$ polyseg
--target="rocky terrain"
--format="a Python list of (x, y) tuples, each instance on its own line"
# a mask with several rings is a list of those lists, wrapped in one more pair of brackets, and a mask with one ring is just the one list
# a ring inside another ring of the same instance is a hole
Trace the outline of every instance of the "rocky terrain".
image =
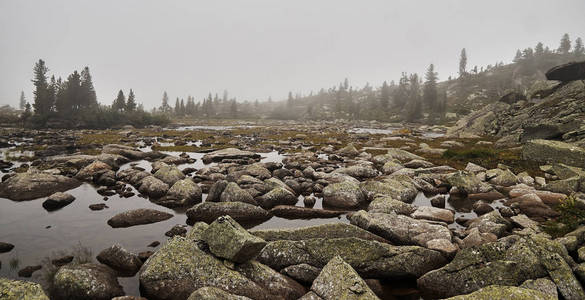
[[(443, 299), (585, 299), (585, 150), (581, 133), (583, 118), (583, 81), (573, 80), (552, 84), (528, 100), (501, 101), (459, 122), (454, 128), (337, 121), (302, 123), (277, 122), (235, 123), (215, 127), (201, 125), (160, 128), (89, 131), (0, 129), (2, 152), (0, 194), (0, 299)], [(89, 251), (52, 252), (66, 250), (82, 240), (91, 244)], [(13, 216), (25, 211), (32, 213), (24, 223)], [(25, 253), (24, 267), (13, 259)]]

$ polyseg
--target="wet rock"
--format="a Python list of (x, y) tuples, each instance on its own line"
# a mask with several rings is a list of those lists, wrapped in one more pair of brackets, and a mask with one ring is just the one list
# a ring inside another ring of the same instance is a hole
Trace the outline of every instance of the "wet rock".
[(373, 213), (390, 213), (395, 212), (396, 214), (407, 215), (411, 215), (418, 208), (411, 204), (396, 200), (389, 196), (383, 196), (381, 197), (376, 197), (368, 206), (367, 211)]
[(566, 164), (572, 166), (584, 168), (585, 166), (585, 149), (574, 145), (558, 141), (546, 140), (531, 140), (524, 145), (522, 155), (524, 159), (542, 162), (554, 162)]
[(23, 277), (30, 278), (34, 272), (38, 271), (38, 270), (42, 269), (42, 266), (38, 265), (34, 265), (36, 266), (27, 266), (24, 268), (18, 271), (18, 275), (19, 277)]
[(162, 221), (167, 220), (173, 217), (172, 214), (152, 209), (146, 209), (138, 209), (132, 210), (117, 214), (106, 222), (113, 228), (128, 227), (139, 225), (154, 223)]
[(459, 249), (456, 245), (453, 244), (450, 240), (444, 239), (434, 239), (427, 242), (427, 248), (430, 249), (439, 251), (451, 257), (455, 255)]
[(213, 222), (209, 226), (203, 233), (201, 237), (207, 244), (211, 252), (215, 255), (237, 263), (244, 263), (254, 258), (267, 243), (260, 238), (249, 233), (230, 216), (226, 215), (218, 218)]
[(248, 174), (261, 180), (264, 180), (272, 177), (272, 175), (270, 171), (266, 168), (260, 164), (256, 163), (258, 164), (253, 164), (248, 166), (244, 169)]
[(490, 212), (494, 210), (489, 204), (482, 201), (477, 201), (477, 202), (473, 204), (473, 211), (479, 216), (483, 215)]
[(490, 191), (492, 192), (480, 193), (472, 194), (468, 194), (467, 197), (470, 201), (482, 201), (491, 202), (495, 200), (504, 199), (507, 197), (501, 193), (497, 191)]
[(527, 300), (552, 300), (556, 298), (550, 296), (539, 291), (534, 290), (525, 288), (510, 286), (491, 285), (487, 287), (480, 289), (472, 293), (465, 295), (461, 295), (453, 297), (448, 298), (448, 300), (481, 300), (504, 299)]
[(446, 260), (440, 252), (416, 246), (395, 246), (374, 241), (369, 241), (356, 238), (318, 238), (298, 241), (281, 240), (269, 242), (259, 255), (258, 261), (278, 270), (285, 268), (292, 265), (307, 264), (317, 267), (322, 268), (332, 259), (338, 255), (356, 270), (359, 274), (368, 278), (382, 278), (393, 279), (418, 277), (429, 271), (445, 264)]
[(454, 222), (454, 213), (450, 210), (432, 207), (426, 206), (421, 206), (416, 208), (416, 209), (411, 215), (412, 218), (417, 219), (421, 219), (440, 222), (444, 222), (449, 224)]
[(108, 266), (119, 273), (121, 275), (131, 277), (135, 275), (139, 270), (142, 265), (142, 262), (137, 255), (131, 253), (117, 244), (112, 246), (101, 251), (96, 257), (99, 262)]
[(499, 211), (493, 211), (483, 215), (468, 222), (467, 225), (468, 229), (474, 228), (478, 228), (480, 232), (485, 233), (491, 233), (499, 237), (503, 235), (511, 226), (510, 222), (504, 218), (500, 215)]
[(4, 253), (9, 252), (14, 248), (14, 245), (9, 243), (1, 242), (0, 243), (0, 253)]
[(468, 231), (467, 235), (460, 243), (460, 247), (463, 249), (488, 243), (497, 241), (497, 236), (494, 234), (489, 232), (481, 233), (477, 228), (473, 228)]
[(13, 176), (0, 183), (0, 198), (6, 198), (17, 201), (30, 200), (51, 195), (57, 192), (64, 192), (79, 186), (81, 182), (73, 178), (59, 175), (53, 175), (45, 173), (18, 173)]
[(462, 192), (466, 194), (485, 193), (492, 191), (493, 189), (490, 185), (478, 179), (475, 175), (459, 171), (450, 176), (446, 178), (447, 182), (452, 186), (457, 188), (460, 192)]
[(156, 247), (160, 245), (160, 242), (158, 241), (154, 241), (152, 242), (147, 246), (150, 247)]
[(171, 228), (171, 229), (166, 232), (165, 231), (165, 236), (172, 237), (176, 235), (183, 236), (185, 236), (187, 232), (187, 230), (184, 226), (186, 225), (176, 225)]
[(104, 203), (96, 203), (98, 204), (93, 204), (89, 205), (89, 209), (93, 211), (97, 211), (102, 210), (109, 207)]
[(148, 176), (141, 180), (140, 188), (138, 188), (139, 192), (153, 198), (159, 198), (163, 196), (167, 193), (169, 189), (169, 185), (157, 178), (153, 176)]
[(227, 292), (219, 288), (213, 287), (203, 287), (198, 289), (191, 294), (187, 300), (251, 300), (251, 298), (235, 295)]
[(11, 300), (21, 299), (32, 300), (50, 300), (44, 292), (40, 284), (35, 283), (26, 281), (14, 280), (9, 279), (5, 278), (0, 278), (0, 295), (2, 299)]
[(316, 203), (316, 198), (312, 196), (306, 196), (308, 197), (304, 197), (303, 202), (304, 206), (308, 208), (312, 208)]
[(45, 209), (49, 211), (53, 211), (68, 205), (74, 201), (75, 197), (73, 195), (66, 193), (58, 192), (51, 195), (44, 201), (42, 205)]
[(118, 281), (114, 272), (106, 266), (89, 263), (78, 265), (65, 265), (59, 269), (53, 278), (53, 285), (55, 298), (60, 299), (83, 300), (83, 299), (108, 300), (114, 297), (123, 296), (124, 292)]
[(554, 67), (547, 71), (545, 75), (548, 80), (556, 80), (565, 82), (577, 80), (581, 80), (585, 79), (585, 62), (571, 62)]
[(444, 195), (436, 195), (431, 198), (430, 197), (430, 202), (433, 207), (444, 208), (445, 208), (445, 204), (446, 200)]
[(519, 181), (515, 174), (513, 173), (508, 169), (503, 170), (501, 169), (494, 169), (486, 171), (486, 176), (488, 180), (491, 184), (508, 187), (517, 184)]
[(287, 205), (278, 205), (269, 211), (275, 216), (284, 218), (289, 219), (301, 219), (324, 218), (330, 218), (337, 217), (347, 212), (343, 211), (330, 210), (322, 209), (318, 209), (302, 207)]
[(142, 295), (152, 300), (163, 299), (170, 299), (174, 300), (187, 299), (195, 291), (203, 287), (215, 287), (224, 290), (228, 290), (232, 293), (255, 299), (271, 299), (270, 293), (265, 289), (238, 272), (229, 268), (220, 260), (200, 249), (197, 244), (191, 239), (179, 237), (173, 237), (146, 261), (139, 274)]
[(202, 221), (207, 223), (211, 223), (217, 218), (224, 215), (228, 215), (238, 222), (261, 222), (267, 220), (273, 216), (267, 211), (259, 207), (247, 203), (239, 202), (204, 202), (194, 206), (186, 212), (188, 218), (187, 223), (189, 224), (193, 224), (198, 221)]
[(177, 181), (167, 192), (167, 197), (177, 199), (177, 206), (191, 206), (202, 201), (202, 191), (200, 187), (194, 182), (190, 179), (185, 179)]
[(154, 254), (154, 252), (152, 251), (142, 251), (144, 252), (139, 252), (138, 255), (137, 255), (140, 260), (140, 261), (144, 263), (148, 258)]
[(184, 179), (185, 179), (185, 176), (182, 171), (175, 167), (177, 166), (164, 164), (154, 173), (154, 177), (155, 177), (170, 186), (174, 185), (177, 181)]
[(353, 208), (357, 207), (365, 201), (365, 197), (360, 188), (359, 184), (351, 181), (343, 181), (345, 182), (334, 183), (327, 186), (323, 191), (323, 205), (328, 206), (342, 208)]
[(376, 177), (379, 175), (379, 172), (371, 166), (369, 165), (359, 164), (361, 165), (356, 165), (344, 168), (340, 168), (334, 171), (335, 172), (344, 174), (348, 175), (357, 179), (364, 179)]
[(297, 197), (293, 193), (286, 189), (278, 187), (258, 198), (258, 203), (262, 208), (266, 209), (270, 209), (276, 206), (283, 205), (295, 205), (298, 201)]
[(311, 287), (311, 290), (320, 297), (327, 300), (348, 299), (379, 299), (369, 287), (366, 283), (350, 265), (343, 261), (343, 260), (340, 256), (336, 256), (327, 263), (319, 275), (314, 281)]
[(410, 178), (400, 175), (402, 176), (395, 176), (384, 178), (380, 180), (370, 180), (360, 183), (361, 189), (368, 199), (374, 199), (378, 196), (389, 196), (396, 200), (404, 202), (412, 202), (415, 198), (418, 192), (418, 190), (416, 186)]
[(226, 180), (217, 180), (211, 187), (207, 196), (206, 201), (216, 202), (220, 201), (220, 199), (221, 195), (226, 187), (227, 187), (228, 183)]
[(450, 241), (452, 235), (450, 230), (445, 226), (430, 223), (394, 213), (387, 214), (383, 213), (369, 213), (362, 210), (352, 215), (350, 219), (351, 223), (380, 236), (395, 244), (404, 245), (418, 245), (426, 247), (428, 241), (435, 239), (445, 239)]
[(302, 283), (307, 284), (311, 284), (321, 271), (321, 269), (307, 264), (300, 264), (296, 265), (292, 265), (285, 268), (281, 270), (281, 273), (286, 275)]
[(294, 240), (296, 241), (317, 238), (346, 238), (353, 237), (365, 240), (373, 240), (381, 242), (386, 242), (386, 240), (361, 228), (354, 225), (342, 223), (329, 223), (331, 224), (326, 224), (304, 227), (288, 229), (278, 229), (256, 230), (251, 231), (251, 233), (267, 241), (286, 240)]
[(267, 289), (271, 294), (278, 295), (285, 299), (297, 299), (306, 293), (306, 289), (297, 282), (285, 275), (279, 273), (267, 266), (255, 261), (250, 261), (236, 266), (236, 270), (259, 285)]
[(59, 267), (68, 264), (72, 262), (74, 258), (75, 257), (71, 255), (67, 255), (56, 259), (51, 260), (51, 262), (54, 266)]
[(90, 164), (86, 166), (82, 169), (76, 174), (75, 178), (82, 181), (91, 182), (95, 179), (96, 179), (105, 172), (109, 170), (113, 170), (111, 166), (101, 161), (95, 161)]
[(257, 203), (249, 193), (242, 189), (234, 182), (230, 182), (226, 187), (222, 193), (220, 197), (220, 202), (241, 202), (256, 205)]
[(113, 144), (108, 144), (102, 148), (102, 153), (111, 154), (115, 154), (123, 156), (131, 160), (139, 160), (149, 158), (153, 159), (156, 158), (161, 158), (165, 155), (157, 151), (147, 152), (143, 152), (137, 149), (128, 146)]
[(505, 202), (505, 205), (514, 208), (520, 209), (520, 211), (530, 217), (539, 218), (544, 218), (555, 217), (559, 215), (559, 213), (543, 203), (541, 199), (536, 194), (532, 193), (530, 194), (526, 194), (522, 196), (511, 199)]
[(255, 159), (260, 158), (260, 155), (249, 151), (244, 151), (234, 148), (228, 148), (220, 150), (214, 151), (206, 154), (202, 157), (202, 161), (206, 164), (213, 162), (217, 162), (221, 161), (225, 159), (246, 159), (250, 158)]

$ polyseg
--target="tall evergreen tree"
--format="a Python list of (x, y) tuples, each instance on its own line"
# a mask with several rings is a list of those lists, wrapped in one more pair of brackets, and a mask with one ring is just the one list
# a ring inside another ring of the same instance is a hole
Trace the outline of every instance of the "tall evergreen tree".
[(287, 104), (290, 108), (293, 104), (294, 99), (291, 91), (289, 91), (287, 100)]
[(26, 100), (25, 96), (24, 91), (21, 91), (20, 97), (19, 100), (19, 108), (20, 110), (24, 110), (26, 107)]
[(407, 107), (407, 121), (416, 121), (422, 117), (422, 103), (420, 93), (420, 85), (419, 78), (417, 74), (413, 74), (409, 76), (409, 81), (410, 87), (408, 100)]
[(171, 108), (169, 104), (169, 99), (166, 91), (165, 90), (163, 94), (162, 103), (160, 109), (163, 113), (167, 113), (170, 112)]
[(518, 49), (516, 52), (515, 56), (513, 60), (514, 63), (519, 63), (522, 59), (523, 58), (521, 50)]
[(112, 110), (119, 112), (121, 112), (125, 110), (126, 108), (126, 100), (124, 94), (122, 90), (119, 90), (118, 94), (112, 105)]
[(181, 111), (180, 106), (180, 101), (178, 97), (177, 96), (175, 104), (174, 111), (176, 115), (180, 115)]
[(389, 107), (390, 99), (390, 89), (386, 81), (384, 81), (380, 92), (380, 105), (382, 109), (382, 110), (387, 111)]
[(52, 105), (50, 102), (48, 91), (47, 73), (49, 70), (46, 66), (45, 62), (41, 59), (35, 64), (33, 71), (34, 73), (33, 83), (35, 87), (34, 94), (34, 101), (33, 106), (36, 114), (45, 115), (49, 113), (51, 109)]
[(81, 73), (81, 84), (80, 82), (81, 90), (81, 96), (80, 107), (84, 109), (95, 108), (98, 106), (96, 93), (95, 90), (90, 72), (89, 67), (86, 66)]
[(582, 56), (585, 55), (585, 50), (582, 39), (580, 37), (575, 40), (575, 42), (573, 51), (573, 55), (578, 59)]
[(544, 46), (542, 42), (540, 42), (535, 46), (534, 53), (537, 56), (542, 56), (544, 53)]
[(130, 89), (126, 103), (126, 110), (130, 112), (134, 111), (137, 109), (137, 105), (135, 97), (135, 95), (132, 89)]
[(232, 118), (237, 118), (238, 114), (237, 102), (234, 100), (232, 100), (230, 106), (230, 114)]
[(437, 76), (437, 72), (435, 72), (434, 65), (430, 64), (425, 75), (425, 80), (423, 92), (423, 98), (426, 106), (431, 115), (434, 115), (435, 111), (437, 107), (438, 98), (437, 85), (438, 78)]
[(560, 44), (558, 50), (559, 53), (563, 54), (567, 54), (570, 52), (571, 48), (571, 42), (568, 33), (565, 33), (561, 39)]
[(464, 47), (461, 51), (459, 63), (459, 76), (461, 77), (466, 74), (467, 58), (466, 50)]

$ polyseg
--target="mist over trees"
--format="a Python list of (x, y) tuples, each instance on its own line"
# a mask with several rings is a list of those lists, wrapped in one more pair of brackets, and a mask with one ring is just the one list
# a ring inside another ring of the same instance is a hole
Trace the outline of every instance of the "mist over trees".
[(109, 106), (98, 102), (90, 71), (87, 66), (80, 72), (74, 71), (64, 79), (48, 74), (49, 70), (44, 61), (40, 59), (33, 68), (33, 100), (29, 101), (22, 90), (17, 104), (20, 111), (18, 122), (38, 127), (46, 126), (95, 128), (131, 124), (137, 126), (152, 124), (163, 124), (172, 118), (179, 119), (256, 119), (261, 118), (322, 120), (345, 119), (374, 120), (392, 122), (422, 122), (433, 124), (449, 121), (454, 113), (461, 115), (495, 101), (511, 91), (525, 92), (534, 82), (545, 79), (544, 73), (549, 69), (563, 63), (585, 59), (585, 48), (581, 38), (572, 39), (568, 34), (563, 34), (557, 47), (549, 47), (538, 41), (535, 46), (516, 50), (510, 65), (500, 61), (484, 66), (468, 67), (470, 60), (468, 51), (464, 47), (459, 53), (458, 77), (441, 77), (436, 64), (430, 63), (422, 76), (416, 73), (402, 72), (397, 82), (392, 80), (382, 82), (380, 86), (373, 86), (368, 83), (361, 87), (353, 86), (348, 78), (332, 86), (305, 95), (289, 91), (287, 97), (279, 101), (269, 99), (239, 100), (230, 96), (226, 89), (221, 94), (211, 93), (197, 100), (194, 96), (174, 96), (172, 103), (167, 91), (163, 91), (159, 106), (146, 113), (133, 89), (119, 90)]
[(23, 91), (19, 102), (20, 109), (25, 109), (20, 118), (23, 125), (38, 127), (83, 128), (102, 128), (114, 126), (127, 125), (143, 126), (153, 124), (163, 124), (169, 121), (163, 116), (153, 116), (139, 109), (134, 93), (131, 89), (127, 101), (121, 89), (111, 106), (100, 105), (98, 102), (89, 67), (85, 67), (80, 73), (75, 69), (64, 81), (61, 77), (56, 78), (53, 74), (49, 79), (49, 69), (41, 58), (33, 68), (34, 76), (32, 80), (34, 85), (32, 110), (30, 104), (26, 102)]

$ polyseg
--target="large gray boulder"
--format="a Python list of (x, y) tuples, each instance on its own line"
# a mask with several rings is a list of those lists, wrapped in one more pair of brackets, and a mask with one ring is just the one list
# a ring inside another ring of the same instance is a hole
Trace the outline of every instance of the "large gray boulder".
[(0, 278), (0, 299), (13, 300), (21, 299), (32, 300), (49, 300), (49, 299), (44, 292), (40, 284), (32, 282), (16, 280), (13, 280), (5, 278)]
[(375, 180), (370, 180), (360, 183), (360, 187), (368, 199), (372, 200), (380, 196), (388, 196), (396, 200), (406, 202), (410, 202), (414, 200), (418, 192), (418, 189), (411, 179), (405, 176), (393, 176)]
[(460, 192), (468, 194), (486, 193), (493, 190), (492, 186), (480, 180), (476, 175), (466, 172), (459, 171), (446, 178), (447, 183), (452, 186), (457, 188)]
[(154, 173), (154, 176), (170, 186), (171, 186), (176, 183), (176, 182), (185, 178), (185, 176), (182, 171), (178, 169), (175, 165), (170, 165), (166, 164), (162, 163), (164, 164)]
[(341, 208), (354, 208), (359, 206), (366, 200), (364, 195), (362, 192), (358, 183), (351, 181), (348, 180), (337, 183), (330, 184), (325, 187), (323, 191), (323, 205), (326, 206)]
[(554, 163), (562, 163), (572, 166), (584, 168), (585, 166), (585, 149), (574, 145), (558, 141), (546, 140), (531, 140), (524, 145), (522, 155), (524, 159), (541, 162)]
[(68, 205), (73, 202), (76, 198), (72, 195), (67, 193), (59, 192), (58, 192), (51, 195), (44, 201), (42, 205), (46, 210), (51, 211), (56, 210), (63, 207)]
[(246, 191), (242, 189), (234, 182), (230, 182), (225, 188), (222, 193), (220, 197), (220, 202), (241, 202), (251, 204), (256, 204), (256, 202), (250, 194)]
[(105, 300), (109, 300), (115, 297), (124, 295), (124, 292), (118, 281), (114, 272), (106, 266), (87, 263), (88, 264), (75, 265), (71, 264), (63, 266), (54, 275), (52, 284), (55, 298), (60, 299), (82, 300), (86, 299)]
[(260, 206), (266, 209), (270, 209), (276, 206), (281, 205), (295, 205), (298, 201), (298, 200), (294, 193), (293, 193), (287, 189), (281, 187), (277, 187), (262, 196), (258, 200)]
[(217, 218), (214, 222), (213, 221), (201, 236), (201, 239), (207, 243), (211, 252), (218, 257), (224, 258), (237, 263), (244, 263), (256, 257), (261, 250), (266, 244), (264, 240), (251, 234), (247, 231), (228, 215)]
[(300, 284), (287, 276), (277, 272), (269, 267), (256, 261), (248, 261), (248, 262), (236, 265), (236, 270), (253, 281), (269, 290), (273, 294), (281, 296), (282, 298), (291, 300), (300, 298), (304, 294), (306, 293), (306, 289)]
[(557, 286), (558, 290), (565, 299), (584, 299), (585, 295), (581, 286), (573, 274), (571, 266), (575, 264), (562, 244), (537, 235), (522, 237), (513, 235), (501, 239), (496, 242), (488, 243), (461, 250), (450, 263), (439, 269), (428, 272), (418, 279), (417, 284), (422, 291), (440, 297), (449, 297), (463, 294), (467, 294), (491, 285), (518, 286), (526, 280), (549, 276)]
[(152, 209), (142, 208), (119, 213), (114, 216), (107, 221), (108, 225), (114, 228), (121, 228), (134, 226), (139, 225), (154, 223), (170, 219), (174, 216), (169, 213)]
[(75, 179), (64, 176), (45, 173), (28, 173), (18, 173), (10, 177), (0, 184), (0, 198), (6, 198), (17, 201), (31, 200), (34, 199), (48, 196), (57, 192), (63, 192), (72, 189), (81, 185), (81, 182)]
[(187, 221), (188, 224), (193, 224), (198, 221), (202, 221), (208, 223), (212, 222), (219, 217), (224, 215), (228, 215), (238, 222), (240, 223), (244, 222), (261, 222), (269, 219), (273, 216), (269, 212), (257, 206), (241, 202), (204, 202), (191, 207), (193, 208), (188, 209), (186, 213), (188, 218)]
[(451, 242), (452, 235), (451, 231), (445, 226), (411, 218), (403, 215), (398, 215), (393, 212), (388, 214), (384, 213), (371, 213), (361, 210), (352, 215), (350, 219), (351, 223), (364, 229), (374, 233), (384, 238), (393, 243), (401, 245), (417, 245), (427, 247), (428, 242), (435, 239), (444, 239)]
[(220, 260), (200, 249), (197, 243), (191, 239), (175, 236), (165, 244), (146, 261), (139, 274), (142, 295), (151, 300), (159, 300), (166, 299), (179, 300), (186, 299), (195, 291), (203, 287), (216, 287), (236, 295), (244, 296), (254, 299), (270, 299), (275, 297), (263, 287), (236, 271), (229, 268)]
[(169, 185), (157, 178), (153, 176), (149, 176), (142, 179), (139, 188), (138, 187), (139, 192), (153, 198), (159, 198), (163, 196), (167, 193), (169, 189)]
[(338, 255), (355, 269), (359, 274), (368, 278), (417, 278), (429, 271), (444, 265), (448, 261), (440, 252), (416, 246), (394, 246), (384, 243), (353, 238), (337, 238), (331, 239), (318, 238), (298, 241), (284, 240), (269, 242), (258, 257), (258, 261), (279, 271), (291, 265), (308, 264), (322, 269), (331, 259)]
[(343, 260), (340, 256), (336, 256), (327, 263), (317, 278), (312, 283), (311, 290), (320, 297), (326, 300), (330, 300), (345, 299), (349, 300), (356, 299), (364, 300), (369, 299), (379, 299), (352, 267)]
[(142, 265), (142, 262), (138, 256), (138, 255), (131, 253), (117, 244), (116, 244), (101, 251), (96, 257), (99, 262), (108, 266), (116, 271), (123, 276), (134, 276), (139, 270)]
[(548, 80), (554, 80), (566, 82), (571, 81), (577, 80), (581, 80), (585, 79), (585, 61), (580, 62), (571, 62), (554, 67), (547, 71), (545, 75)]
[(202, 201), (202, 188), (190, 179), (182, 179), (173, 184), (167, 193), (167, 197), (175, 199), (178, 206), (191, 206)]

